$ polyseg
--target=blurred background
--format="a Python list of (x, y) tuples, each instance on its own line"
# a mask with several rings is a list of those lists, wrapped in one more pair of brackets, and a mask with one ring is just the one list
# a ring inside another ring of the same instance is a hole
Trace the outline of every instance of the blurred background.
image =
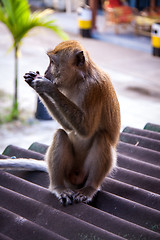
[[(26, 72), (31, 71), (38, 71), (43, 75), (48, 65), (48, 58), (46, 54), (48, 50), (52, 49), (65, 38), (78, 40), (88, 51), (93, 61), (109, 75), (112, 81), (119, 99), (121, 110), (122, 129), (127, 126), (138, 128), (143, 128), (148, 121), (156, 124), (160, 124), (160, 0), (145, 0), (139, 1), (135, 0), (125, 1), (119, 0), (104, 1), (92, 0), (88, 1), (68, 0), (32, 0), (28, 1), (31, 14), (49, 9), (49, 21), (56, 20), (55, 24), (68, 35), (64, 35), (58, 30), (54, 31), (45, 27), (35, 27), (29, 31), (27, 35), (18, 46), (17, 56), (18, 60), (17, 77), (18, 114), (11, 117), (15, 87), (15, 45), (10, 49), (14, 42), (13, 33), (4, 23), (4, 19), (1, 17), (4, 12), (5, 8), (4, 0), (0, 2), (2, 11), (0, 14), (0, 152), (2, 152), (7, 145), (11, 144), (26, 148), (36, 141), (49, 145), (55, 131), (59, 126), (57, 122), (50, 119), (46, 112), (38, 102), (37, 94), (26, 84), (23, 77)], [(17, 15), (18, 17), (14, 24), (19, 24), (21, 15), (25, 12), (18, 10)], [(18, 0), (5, 0), (11, 3)], [(15, 11), (18, 5), (14, 5)]]

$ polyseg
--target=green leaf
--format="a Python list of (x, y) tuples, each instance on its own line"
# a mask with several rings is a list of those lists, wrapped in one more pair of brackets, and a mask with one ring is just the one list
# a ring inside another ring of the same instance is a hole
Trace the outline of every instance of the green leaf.
[[(68, 38), (67, 34), (61, 29), (56, 25), (55, 20), (50, 20), (52, 19), (48, 16), (51, 12), (48, 10), (31, 13), (28, 2), (27, 0), (1, 0), (2, 4), (0, 4), (0, 21), (4, 23), (11, 33), (13, 38), (13, 43), (10, 49), (14, 47), (18, 51), (19, 47), (22, 42), (23, 38), (27, 36), (28, 32), (32, 29), (36, 27), (42, 27), (47, 28), (51, 30), (63, 40), (67, 40)], [(17, 118), (19, 113), (18, 112), (18, 100), (14, 98), (14, 103), (11, 114), (10, 114), (9, 118)], [(15, 84), (15, 93), (17, 93), (17, 84)], [(17, 72), (17, 68), (15, 66), (15, 73)], [(14, 95), (17, 96), (17, 94)]]
[(22, 40), (32, 28), (37, 27), (44, 27), (49, 29), (55, 32), (58, 36), (64, 40), (67, 40), (68, 38), (67, 34), (62, 31), (55, 23), (55, 20), (50, 20), (49, 16), (50, 12), (49, 10), (39, 11), (32, 13), (31, 12), (29, 8), (29, 4), (28, 4), (27, 0), (2, 0), (3, 6), (0, 6), (0, 21), (1, 21), (7, 26), (11, 33), (13, 37), (14, 41), (14, 46), (19, 45)]

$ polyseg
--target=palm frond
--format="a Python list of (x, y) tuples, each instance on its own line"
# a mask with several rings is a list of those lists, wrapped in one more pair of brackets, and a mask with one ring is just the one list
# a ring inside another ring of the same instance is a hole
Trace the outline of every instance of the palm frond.
[(36, 26), (43, 27), (53, 30), (58, 36), (64, 40), (67, 40), (68, 39), (68, 35), (56, 24), (56, 20), (52, 20), (50, 19), (50, 15), (49, 15), (51, 12), (47, 10), (39, 12), (34, 12), (34, 13), (30, 15), (30, 22), (31, 26), (36, 27)]
[(4, 7), (0, 6), (0, 21), (2, 21), (8, 28), (13, 36), (14, 42), (13, 46), (19, 45), (21, 41), (33, 27), (44, 27), (50, 29), (55, 32), (58, 36), (64, 40), (68, 39), (68, 38), (67, 34), (62, 31), (55, 23), (55, 20), (50, 20), (49, 16), (47, 15), (51, 12), (47, 10), (42, 11), (38, 11), (33, 13), (31, 13), (27, 0), (2, 0), (3, 6)]
[(26, 0), (2, 0), (3, 6), (5, 7), (1, 7), (5, 17), (5, 23), (6, 25), (9, 29), (13, 35), (14, 36), (17, 31), (19, 27), (19, 23), (26, 19), (24, 18), (29, 18), (30, 11), (28, 3)]
[(13, 102), (13, 106), (11, 115), (10, 115), (12, 119), (14, 118), (18, 118), (18, 97), (17, 93), (18, 87), (18, 80), (17, 75), (18, 67), (17, 69), (18, 63), (18, 53), (19, 47), (22, 42), (22, 40), (32, 28), (37, 27), (44, 27), (52, 30), (53, 31), (64, 40), (68, 39), (68, 36), (56, 25), (55, 20), (51, 20), (48, 15), (48, 11), (37, 12), (31, 13), (28, 2), (27, 0), (1, 0), (0, 5), (0, 20), (4, 23), (11, 33), (13, 37), (13, 43), (12, 47), (14, 47), (15, 51), (15, 90)]

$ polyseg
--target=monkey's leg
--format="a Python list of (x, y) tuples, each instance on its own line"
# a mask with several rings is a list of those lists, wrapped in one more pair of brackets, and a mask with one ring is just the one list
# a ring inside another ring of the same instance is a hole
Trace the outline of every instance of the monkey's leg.
[(105, 177), (111, 170), (115, 165), (116, 161), (116, 153), (113, 147), (111, 146), (110, 141), (107, 134), (102, 132), (103, 133), (97, 133), (94, 140), (90, 150), (86, 159), (84, 168), (86, 171), (88, 175), (88, 177), (83, 188), (79, 189), (77, 194), (75, 198), (75, 201), (84, 202), (90, 202), (102, 183)]
[(64, 130), (60, 129), (55, 133), (54, 139), (46, 154), (46, 160), (48, 165), (48, 169), (50, 181), (50, 185), (49, 188), (51, 192), (55, 194), (63, 205), (73, 204), (73, 196), (75, 193), (71, 190), (66, 188), (65, 185), (65, 180), (69, 174), (71, 170), (73, 163), (73, 150), (72, 145), (69, 139), (67, 134)]

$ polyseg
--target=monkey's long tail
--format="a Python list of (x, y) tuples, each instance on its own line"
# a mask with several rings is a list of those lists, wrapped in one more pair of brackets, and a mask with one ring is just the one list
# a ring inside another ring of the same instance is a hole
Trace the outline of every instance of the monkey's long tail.
[(19, 170), (36, 171), (41, 171), (48, 172), (47, 167), (47, 165), (45, 161), (41, 160), (29, 159), (22, 158), (19, 158), (15, 159), (0, 159), (0, 169), (9, 170)]

